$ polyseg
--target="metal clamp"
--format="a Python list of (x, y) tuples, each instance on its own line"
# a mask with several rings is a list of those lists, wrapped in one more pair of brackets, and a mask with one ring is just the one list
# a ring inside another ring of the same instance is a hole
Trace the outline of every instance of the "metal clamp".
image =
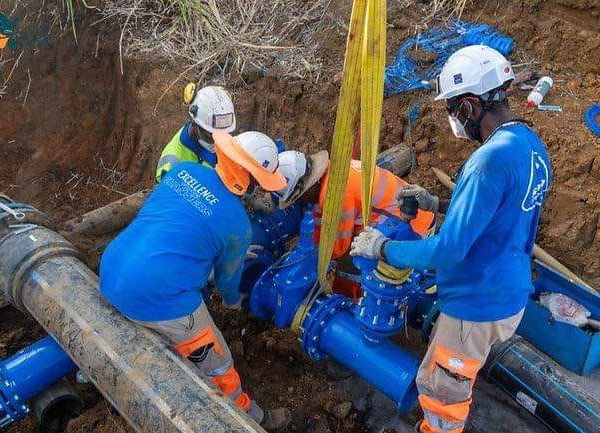
[(3, 203), (1, 201), (0, 203), (0, 207), (3, 211), (8, 213), (13, 216), (16, 220), (20, 221), (24, 220), (26, 216), (24, 212), (20, 211), (16, 211), (11, 208)]

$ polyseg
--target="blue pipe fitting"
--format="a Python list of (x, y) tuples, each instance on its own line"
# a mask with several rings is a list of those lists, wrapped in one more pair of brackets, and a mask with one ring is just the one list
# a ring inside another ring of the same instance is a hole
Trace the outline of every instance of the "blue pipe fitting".
[[(255, 212), (250, 215), (252, 234), (252, 244), (264, 246), (262, 250), (257, 251), (258, 258), (246, 260), (243, 266), (242, 278), (240, 282), (240, 292), (245, 293), (249, 292), (266, 269), (270, 267), (274, 262), (276, 257), (280, 256), (286, 251), (287, 242), (299, 233), (302, 216), (301, 206), (297, 203), (283, 210), (277, 208), (272, 214), (268, 215), (262, 212)], [(207, 295), (204, 299), (210, 299)]]
[(409, 302), (409, 297), (418, 289), (413, 286), (411, 280), (399, 285), (391, 284), (378, 279), (372, 271), (367, 274), (362, 276), (361, 283), (363, 290), (363, 295), (355, 309), (355, 315), (358, 322), (368, 331), (373, 331), (368, 333), (376, 341), (379, 336), (383, 337), (395, 334), (403, 328), (405, 324), (405, 310)]
[(24, 417), (30, 411), (27, 402), (53, 384), (76, 369), (76, 365), (71, 360), (64, 351), (52, 337), (47, 336), (34, 344), (17, 352), (12, 356), (0, 363), (0, 427), (3, 427)]
[(299, 306), (317, 280), (317, 264), (318, 256), (316, 247), (313, 240), (314, 226), (314, 219), (312, 209), (308, 209), (302, 218), (299, 241), (295, 248), (278, 262), (274, 263), (266, 272), (262, 274), (254, 286), (250, 299), (250, 309), (255, 316), (264, 320), (269, 320), (273, 316), (276, 327), (283, 328), (289, 327)]
[(411, 410), (417, 400), (417, 392), (415, 382), (419, 361), (392, 342), (384, 338), (375, 343), (366, 335), (362, 326), (352, 313), (353, 302), (340, 294), (318, 298), (305, 316), (301, 330), (301, 342), (304, 349), (313, 360), (321, 360), (330, 357), (356, 373), (373, 386), (396, 403), (399, 413), (405, 413)]
[(252, 244), (261, 245), (272, 253), (275, 257), (281, 255), (286, 249), (286, 243), (299, 233), (301, 220), (303, 215), (301, 206), (298, 204), (294, 204), (285, 209), (275, 209), (273, 213), (268, 215), (262, 212), (255, 212), (250, 215), (252, 230)]
[(322, 296), (316, 299), (314, 303), (306, 314), (300, 329), (301, 334), (299, 339), (306, 353), (315, 361), (323, 360), (328, 358), (328, 353), (321, 350), (321, 344), (322, 334), (330, 319), (334, 317), (339, 311), (351, 311), (354, 305), (350, 299), (341, 295), (333, 295), (331, 296)]

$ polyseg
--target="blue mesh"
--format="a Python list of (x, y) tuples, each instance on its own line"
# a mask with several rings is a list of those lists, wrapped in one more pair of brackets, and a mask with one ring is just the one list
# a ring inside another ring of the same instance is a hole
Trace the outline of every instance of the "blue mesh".
[[(386, 68), (384, 92), (386, 96), (407, 92), (418, 89), (429, 89), (427, 81), (434, 79), (439, 73), (443, 65), (453, 52), (461, 48), (470, 45), (483, 44), (495, 49), (506, 56), (513, 50), (514, 40), (503, 35), (488, 25), (481, 25), (457, 21), (450, 21), (447, 25), (440, 27), (435, 27), (413, 38), (406, 40), (398, 52), (393, 63)], [(411, 58), (407, 53), (414, 47), (419, 50), (434, 54), (435, 60), (430, 64), (423, 66), (416, 60)]]

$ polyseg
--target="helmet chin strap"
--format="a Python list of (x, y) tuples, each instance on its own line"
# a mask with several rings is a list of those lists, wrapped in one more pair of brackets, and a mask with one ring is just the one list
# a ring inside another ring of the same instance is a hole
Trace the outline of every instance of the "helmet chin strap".
[(472, 122), (468, 121), (465, 127), (466, 131), (474, 140), (480, 143), (483, 143), (483, 139), (481, 133), (481, 124), (484, 118), (488, 111), (482, 104), (482, 109), (480, 113), (476, 119)]
[[(481, 112), (472, 123), (468, 121), (465, 127), (468, 134), (475, 140), (480, 143), (484, 142), (481, 132), (481, 125), (484, 117), (490, 110), (494, 101), (503, 101), (506, 97), (506, 91), (502, 88), (498, 88), (478, 97), (481, 105)], [(471, 112), (473, 111), (471, 107)]]

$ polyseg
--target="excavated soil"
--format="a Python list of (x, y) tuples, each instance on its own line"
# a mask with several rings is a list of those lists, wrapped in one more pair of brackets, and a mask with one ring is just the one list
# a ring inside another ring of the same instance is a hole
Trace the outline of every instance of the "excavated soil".
[[(0, 189), (17, 200), (33, 204), (53, 216), (58, 223), (153, 184), (153, 170), (162, 147), (186, 119), (180, 100), (181, 82), (165, 92), (182, 69), (181, 65), (163, 63), (157, 59), (124, 59), (122, 75), (118, 46), (120, 29), (108, 20), (90, 27), (99, 18), (89, 11), (78, 19), (78, 45), (69, 32), (57, 29), (55, 6), (39, 0), (16, 10), (29, 34), (23, 55), (0, 102)], [(554, 77), (556, 84), (546, 101), (563, 107), (563, 113), (540, 112), (523, 107), (527, 93), (517, 90), (511, 100), (517, 114), (532, 121), (549, 148), (555, 172), (554, 184), (543, 215), (539, 244), (595, 286), (600, 286), (600, 233), (598, 227), (600, 192), (600, 140), (592, 135), (582, 121), (586, 108), (600, 99), (600, 1), (594, 0), (507, 1), (503, 2), (474, 1), (464, 17), (490, 23), (516, 40), (515, 63), (527, 63)], [(357, 380), (329, 381), (322, 366), (309, 363), (291, 333), (276, 330), (257, 320), (210, 306), (230, 345), (246, 387), (265, 407), (285, 405), (293, 409), (294, 421), (289, 431), (328, 433), (380, 430), (386, 423), (402, 431), (408, 428), (390, 417), (394, 409), (387, 400), (371, 392)], [(310, 151), (328, 148), (332, 131), (345, 39), (343, 23), (349, 18), (349, 1), (333, 1), (329, 21), (322, 32), (323, 73), (318, 83), (283, 80), (275, 70), (233, 78), (229, 84), (236, 101), (240, 130), (258, 129), (281, 139), (290, 147)], [(409, 179), (446, 195), (429, 168), (436, 166), (454, 174), (474, 147), (451, 136), (443, 107), (433, 103), (424, 92), (386, 98), (382, 134), (383, 148), (403, 141), (416, 149), (416, 165)], [(482, 380), (477, 386), (470, 432), (546, 431), (535, 420)], [(128, 432), (132, 430), (89, 385), (81, 385), (86, 401), (86, 412), (69, 424), (68, 432)], [(11, 308), (0, 310), (0, 359), (44, 336), (37, 323)], [(405, 38), (412, 36), (423, 6), (408, 2), (390, 2), (388, 48), (390, 59)], [(340, 421), (324, 408), (347, 399), (355, 403), (349, 416)], [(34, 432), (36, 427), (31, 418), (9, 428), (10, 432)], [(408, 128), (407, 112), (419, 100), (419, 119)], [(418, 352), (424, 348), (413, 338), (410, 345)], [(50, 29), (49, 38), (40, 37)]]

